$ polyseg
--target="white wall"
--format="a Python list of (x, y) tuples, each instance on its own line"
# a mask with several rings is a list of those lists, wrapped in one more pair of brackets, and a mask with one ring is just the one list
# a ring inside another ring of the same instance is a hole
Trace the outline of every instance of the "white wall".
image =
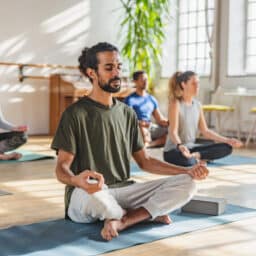
[[(43, 1), (35, 0), (11, 0), (9, 1), (1, 1), (0, 16), (0, 62), (12, 62), (42, 64), (46, 63), (50, 64), (77, 65), (77, 58), (84, 46), (89, 46), (99, 41), (108, 41), (117, 44), (118, 18), (121, 12), (116, 10), (120, 5), (119, 0), (109, 0), (105, 1), (101, 0), (57, 0), (53, 1), (47, 0)], [(43, 80), (25, 79), (21, 84), (18, 80), (18, 70), (16, 67), (4, 66), (0, 66), (0, 103), (6, 119), (16, 124), (28, 124), (30, 128), (30, 134), (47, 134), (49, 122), (49, 105), (48, 80)], [(25, 74), (44, 75), (48, 74), (49, 70), (35, 69), (26, 69)]]
[[(0, 62), (41, 63), (72, 65), (77, 65), (77, 58), (83, 46), (89, 46), (99, 41), (108, 41), (118, 46), (117, 32), (119, 28), (118, 24), (121, 17), (120, 0), (57, 0), (53, 1), (47, 0), (43, 1), (35, 0), (10, 0), (1, 2), (0, 17)], [(30, 128), (30, 134), (47, 134), (49, 122), (49, 103), (48, 80), (38, 80), (26, 79), (22, 84), (18, 80), (18, 71), (16, 67), (0, 66), (0, 104), (7, 120), (17, 124), (28, 124)], [(245, 0), (232, 0), (228, 1), (219, 1), (221, 13), (219, 52), (219, 64), (216, 70), (217, 82), (225, 89), (240, 87), (256, 88), (256, 76), (234, 76), (232, 72), (228, 72), (228, 61), (234, 61), (232, 54), (236, 52), (230, 38), (227, 38), (230, 30), (232, 35), (237, 27), (233, 20), (235, 9), (231, 8), (232, 12), (231, 18), (228, 14), (229, 5), (240, 4)], [(163, 112), (167, 115), (167, 88), (168, 78), (176, 69), (175, 63), (176, 59), (176, 42), (175, 15), (167, 34), (167, 38), (164, 48), (164, 56), (162, 74), (165, 78), (161, 80), (156, 88), (156, 94), (160, 101)], [(200, 99), (205, 103), (209, 103), (209, 91), (214, 87), (207, 78), (202, 78)], [(248, 112), (250, 106), (254, 104), (255, 98), (246, 100), (243, 108), (245, 119), (250, 119)], [(40, 75), (47, 74), (48, 70), (26, 69), (25, 74), (36, 74)], [(171, 10), (175, 11), (175, 0), (171, 0)], [(229, 127), (233, 127), (237, 124), (232, 123)], [(231, 43), (232, 47), (228, 52)]]

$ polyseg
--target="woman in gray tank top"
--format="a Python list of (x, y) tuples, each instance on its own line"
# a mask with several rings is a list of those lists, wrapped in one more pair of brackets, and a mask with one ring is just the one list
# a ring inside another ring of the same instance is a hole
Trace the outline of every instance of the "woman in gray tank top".
[[(164, 160), (170, 163), (183, 166), (192, 166), (196, 164), (198, 160), (212, 160), (224, 157), (232, 153), (232, 147), (242, 147), (242, 142), (236, 139), (224, 137), (209, 129), (206, 122), (200, 102), (194, 98), (198, 94), (199, 86), (199, 80), (196, 73), (192, 71), (188, 71), (184, 72), (176, 72), (171, 78), (169, 82), (170, 99), (169, 108), (169, 126), (168, 137), (164, 149)], [(205, 138), (215, 141), (217, 143), (211, 142), (204, 144), (196, 144), (196, 137), (199, 130)]]
[(21, 154), (16, 152), (6, 153), (7, 152), (13, 150), (27, 142), (27, 134), (26, 136), (27, 127), (26, 125), (20, 126), (15, 126), (7, 121), (5, 119), (2, 113), (0, 107), (0, 129), (2, 129), (7, 131), (9, 132), (4, 132), (0, 133), (0, 161), (3, 160), (15, 160), (20, 159), (22, 155)]

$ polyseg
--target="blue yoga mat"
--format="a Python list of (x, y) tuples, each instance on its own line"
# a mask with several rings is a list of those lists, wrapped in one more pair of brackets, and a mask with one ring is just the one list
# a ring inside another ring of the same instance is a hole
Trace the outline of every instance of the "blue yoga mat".
[[(256, 164), (256, 158), (252, 157), (248, 157), (236, 155), (229, 155), (229, 156), (219, 159), (213, 161), (208, 163), (208, 164), (206, 165), (215, 167), (222, 166), (241, 165)], [(139, 168), (137, 164), (133, 162), (131, 162), (131, 175), (135, 176), (139, 176), (146, 175), (147, 173)]]
[(130, 165), (130, 169), (131, 175), (135, 176), (139, 175), (137, 176), (147, 175), (147, 172), (140, 169), (140, 168), (135, 162), (131, 162)]
[(220, 166), (237, 165), (241, 165), (256, 164), (256, 158), (252, 157), (248, 157), (236, 155), (229, 155), (229, 156), (219, 159), (213, 161), (208, 164), (210, 166)]
[(40, 223), (30, 225), (13, 227), (8, 229), (0, 230), (0, 251), (1, 256), (19, 255), (26, 256), (43, 256), (47, 255), (62, 256), (76, 256), (95, 255), (129, 247), (136, 245), (150, 242), (161, 239), (215, 226), (256, 216), (256, 209), (246, 208), (232, 205), (228, 205), (225, 214), (218, 216), (212, 216), (196, 214), (182, 213), (174, 213), (170, 215), (174, 223), (167, 225), (152, 223), (144, 223), (136, 225), (129, 229), (122, 231), (118, 237), (109, 242), (103, 241), (100, 235), (100, 231), (104, 223), (100, 222), (92, 224), (79, 224), (66, 220), (59, 220)]
[(16, 163), (21, 162), (32, 161), (48, 159), (54, 159), (54, 156), (47, 155), (43, 154), (40, 154), (28, 151), (22, 150), (15, 150), (15, 152), (23, 154), (22, 155), (22, 157), (20, 159), (16, 160), (0, 160), (0, 163)]

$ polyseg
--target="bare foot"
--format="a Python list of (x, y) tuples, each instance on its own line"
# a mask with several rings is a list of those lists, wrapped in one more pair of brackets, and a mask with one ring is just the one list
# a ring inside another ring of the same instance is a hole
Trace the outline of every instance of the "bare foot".
[(106, 219), (104, 223), (104, 226), (102, 230), (101, 229), (101, 234), (102, 238), (108, 241), (112, 240), (112, 238), (117, 237), (119, 235), (118, 232), (119, 231), (123, 229), (122, 225), (122, 221), (121, 220), (111, 219)]
[(172, 222), (171, 217), (170, 219), (169, 215), (164, 215), (156, 217), (153, 221), (156, 222), (166, 224), (171, 224)]
[(0, 154), (0, 159), (3, 160), (17, 160), (21, 158), (22, 156), (22, 154), (14, 152), (13, 153), (5, 154)]
[(101, 231), (102, 238), (109, 241), (113, 238), (118, 236), (118, 231), (121, 231), (129, 227), (134, 225), (147, 219), (149, 219), (150, 215), (148, 211), (145, 208), (141, 207), (140, 208), (127, 210), (126, 214), (119, 220), (117, 219), (107, 219), (105, 220), (103, 229)]

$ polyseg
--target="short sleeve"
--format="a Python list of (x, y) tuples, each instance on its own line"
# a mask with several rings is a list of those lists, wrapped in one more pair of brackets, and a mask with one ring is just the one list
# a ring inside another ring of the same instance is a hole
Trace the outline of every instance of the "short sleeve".
[(129, 95), (128, 98), (127, 96), (124, 100), (124, 103), (129, 106), (131, 106), (130, 97)]
[(69, 152), (73, 154), (76, 154), (76, 134), (75, 127), (76, 127), (74, 119), (72, 114), (67, 111), (65, 111), (62, 116), (60, 121), (56, 132), (51, 145), (51, 148), (57, 151), (60, 149), (65, 150), (63, 151)]
[(155, 97), (151, 95), (151, 100), (154, 106), (154, 110), (158, 108), (159, 108), (158, 102), (157, 101)]
[(144, 143), (141, 132), (136, 115), (134, 115), (134, 120), (133, 125), (134, 129), (133, 138), (132, 149), (132, 153), (136, 152), (140, 150), (144, 147)]

